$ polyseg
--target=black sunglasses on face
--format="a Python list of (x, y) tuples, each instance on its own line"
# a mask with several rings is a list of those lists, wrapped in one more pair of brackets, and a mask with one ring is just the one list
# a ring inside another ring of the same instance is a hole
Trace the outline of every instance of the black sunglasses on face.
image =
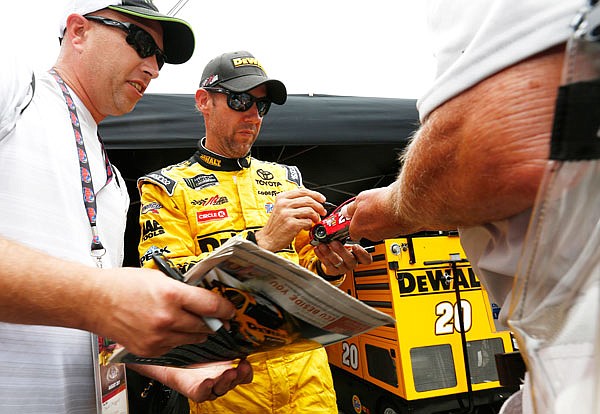
[(88, 20), (97, 22), (108, 26), (117, 28), (127, 33), (126, 41), (138, 54), (141, 58), (145, 58), (156, 55), (159, 71), (165, 63), (166, 56), (162, 50), (158, 47), (150, 34), (138, 26), (128, 22), (122, 22), (99, 16), (95, 16), (83, 16)]
[(227, 89), (214, 87), (205, 87), (204, 89), (208, 91), (227, 95), (227, 104), (229, 108), (239, 112), (244, 112), (249, 110), (256, 101), (256, 103), (258, 114), (262, 119), (267, 113), (271, 104), (271, 100), (265, 97), (258, 98), (246, 92), (234, 92)]

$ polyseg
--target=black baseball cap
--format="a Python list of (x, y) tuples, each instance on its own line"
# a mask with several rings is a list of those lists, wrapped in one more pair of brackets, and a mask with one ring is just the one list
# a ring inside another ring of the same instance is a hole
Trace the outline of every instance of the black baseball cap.
[(163, 50), (166, 56), (165, 63), (178, 64), (183, 63), (190, 59), (193, 53), (195, 46), (195, 41), (193, 32), (191, 26), (184, 20), (160, 13), (158, 9), (151, 0), (70, 0), (63, 16), (60, 22), (59, 33), (59, 38), (63, 37), (66, 26), (66, 20), (69, 15), (74, 13), (84, 15), (106, 8), (125, 14), (145, 19), (157, 21), (161, 24), (163, 31)]
[(287, 98), (287, 94), (286, 87), (281, 81), (269, 78), (261, 64), (253, 55), (246, 51), (238, 51), (223, 54), (211, 60), (204, 69), (199, 87), (213, 87), (220, 86), (234, 92), (246, 92), (264, 84), (267, 86), (267, 96), (274, 103), (279, 105), (284, 104)]

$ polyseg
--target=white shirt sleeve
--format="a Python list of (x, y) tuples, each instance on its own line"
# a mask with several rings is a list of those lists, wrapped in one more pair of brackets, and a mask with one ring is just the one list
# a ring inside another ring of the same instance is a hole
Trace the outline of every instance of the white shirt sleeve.
[(555, 45), (565, 42), (572, 33), (570, 25), (578, 10), (585, 4), (584, 0), (428, 0), (428, 28), (437, 64), (435, 80), (428, 90), (416, 103), (422, 123), (429, 113), (443, 103), (479, 82), (507, 67)]
[(21, 113), (33, 98), (34, 89), (33, 80), (33, 70), (28, 66), (19, 61), (19, 59), (13, 55), (9, 55), (7, 61), (0, 66), (0, 141), (6, 137), (14, 128), (17, 120)]

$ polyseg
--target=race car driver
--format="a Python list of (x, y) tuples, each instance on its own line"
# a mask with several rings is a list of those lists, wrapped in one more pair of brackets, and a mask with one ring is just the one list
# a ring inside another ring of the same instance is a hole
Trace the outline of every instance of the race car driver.
[[(360, 263), (371, 263), (371, 257), (362, 247), (355, 245), (349, 250), (338, 241), (313, 247), (309, 243), (308, 230), (326, 214), (323, 194), (303, 188), (301, 174), (297, 168), (259, 160), (250, 156), (250, 150), (258, 136), (262, 122), (272, 103), (283, 104), (288, 96), (283, 82), (268, 78), (259, 61), (247, 51), (224, 54), (210, 61), (204, 69), (200, 86), (196, 93), (196, 106), (204, 117), (206, 136), (199, 142), (199, 150), (189, 159), (139, 178), (138, 185), (141, 197), (140, 221), (142, 232), (139, 248), (142, 266), (152, 266), (151, 254), (159, 250), (184, 272), (232, 236), (241, 235), (266, 249), (311, 269), (332, 283), (340, 283), (346, 273)], [(326, 354), (323, 348), (307, 350), (304, 344), (292, 343), (276, 350), (250, 355), (248, 359), (254, 367), (254, 383), (239, 386), (219, 399), (201, 404), (191, 403), (191, 413), (223, 413), (238, 412), (261, 413), (337, 413), (335, 394)]]

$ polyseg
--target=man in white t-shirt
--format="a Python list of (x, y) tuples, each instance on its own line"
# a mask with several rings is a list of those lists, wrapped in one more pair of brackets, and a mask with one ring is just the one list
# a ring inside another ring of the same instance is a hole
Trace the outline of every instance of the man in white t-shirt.
[[(230, 319), (235, 308), (225, 299), (208, 291), (172, 280), (155, 270), (122, 268), (124, 231), (129, 200), (125, 184), (117, 169), (110, 164), (97, 133), (97, 124), (108, 115), (121, 115), (132, 110), (164, 63), (178, 64), (189, 60), (194, 50), (194, 33), (185, 21), (161, 14), (149, 0), (72, 0), (60, 26), (61, 50), (52, 71), (34, 73), (6, 54), (0, 69), (0, 275), (0, 413), (57, 413), (87, 414), (96, 412), (97, 407), (92, 356), (92, 332), (113, 339), (141, 356), (157, 356), (178, 345), (202, 341), (212, 332), (204, 323), (203, 316)], [(139, 369), (197, 401), (215, 399), (240, 383), (250, 382), (252, 375), (250, 365), (244, 362), (234, 369), (224, 365), (213, 372), (144, 366)]]
[[(434, 0), (429, 3), (429, 21), (437, 64), (437, 72), (432, 86), (418, 102), (421, 125), (402, 158), (403, 164), (397, 180), (391, 186), (360, 193), (347, 212), (352, 218), (350, 233), (353, 239), (364, 237), (374, 240), (428, 230), (459, 229), (461, 242), (467, 255), (495, 302), (502, 306), (500, 321), (505, 320), (515, 273), (532, 208), (548, 158), (555, 102), (561, 79), (566, 41), (572, 33), (570, 25), (585, 0), (480, 0)], [(504, 408), (506, 413), (531, 412), (531, 399), (515, 397)]]

